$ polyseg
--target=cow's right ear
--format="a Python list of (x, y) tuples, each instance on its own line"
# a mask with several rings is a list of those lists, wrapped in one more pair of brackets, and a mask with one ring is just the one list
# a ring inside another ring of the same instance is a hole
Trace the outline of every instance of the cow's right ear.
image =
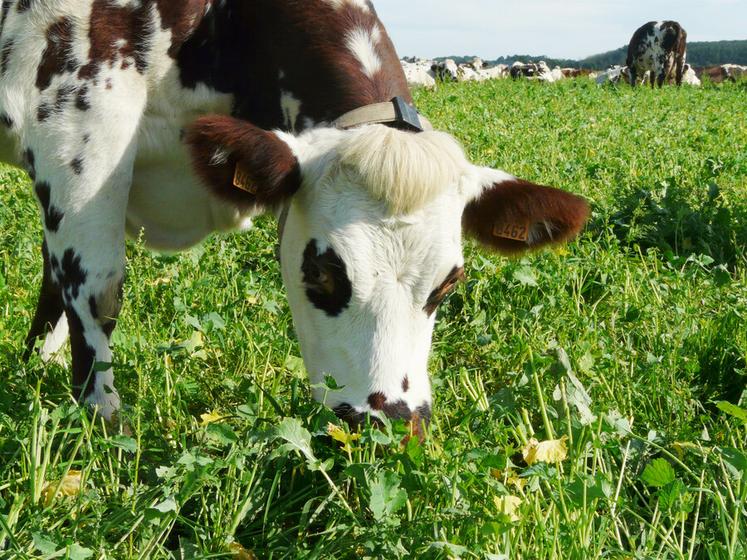
[(191, 151), (193, 166), (208, 188), (218, 196), (243, 208), (253, 207), (272, 207), (293, 195), (301, 187), (301, 173), (300, 164), (288, 144), (277, 133), (264, 130), (242, 120), (226, 116), (206, 116), (195, 121), (187, 130), (185, 139)]
[(472, 200), (467, 203), (462, 220), (464, 233), (476, 239), (489, 248), (505, 254), (514, 254), (568, 241), (580, 232), (587, 220), (589, 213), (589, 205), (583, 198), (558, 189), (534, 184), (494, 170), (481, 169), (482, 185)]

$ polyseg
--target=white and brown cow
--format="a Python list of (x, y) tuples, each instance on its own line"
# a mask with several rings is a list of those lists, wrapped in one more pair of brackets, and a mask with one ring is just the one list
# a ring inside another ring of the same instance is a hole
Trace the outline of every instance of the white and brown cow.
[(674, 21), (651, 21), (640, 27), (634, 34), (629, 44), (626, 64), (629, 70), (629, 83), (635, 88), (639, 78), (643, 77), (647, 71), (651, 72), (651, 83), (652, 89), (657, 82), (660, 88), (674, 71), (676, 84), (681, 86), (686, 58), (686, 50), (687, 34), (680, 24)]
[(414, 108), (396, 52), (370, 1), (362, 0), (18, 0), (2, 2), (0, 101), (3, 152), (11, 163), (26, 166), (35, 186), (44, 228), (44, 274), (38, 306), (27, 341), (29, 354), (40, 337), (42, 357), (49, 357), (71, 337), (73, 395), (109, 419), (121, 406), (114, 384), (109, 339), (119, 313), (125, 266), (125, 237), (137, 236), (156, 250), (178, 250), (193, 246), (214, 232), (246, 229), (258, 213), (276, 213), (281, 221), (280, 257), (282, 273), (307, 370), (314, 384), (331, 374), (342, 388), (324, 401), (349, 422), (382, 415), (412, 420), (416, 432), (430, 416), (431, 394), (427, 365), (437, 307), (463, 274), (462, 232), (495, 250), (514, 253), (569, 239), (579, 231), (588, 215), (587, 203), (572, 194), (522, 181), (503, 172), (471, 165), (453, 137), (425, 130)]

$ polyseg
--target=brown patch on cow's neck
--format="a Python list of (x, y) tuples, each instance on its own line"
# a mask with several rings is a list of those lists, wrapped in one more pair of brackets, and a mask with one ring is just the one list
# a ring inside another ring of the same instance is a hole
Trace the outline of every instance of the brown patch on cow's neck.
[(171, 30), (171, 46), (168, 53), (172, 58), (176, 57), (179, 48), (197, 27), (208, 9), (212, 7), (213, 0), (180, 0), (176, 2), (172, 0), (154, 0), (161, 19), (161, 30)]
[[(330, 122), (347, 112), (365, 105), (388, 101), (399, 95), (411, 103), (412, 99), (395, 48), (372, 7), (367, 12), (353, 3), (344, 3), (338, 7), (322, 0), (282, 1), (261, 0), (256, 2), (234, 5), (235, 10), (247, 27), (243, 36), (247, 37), (247, 45), (242, 45), (250, 63), (251, 78), (244, 87), (252, 87), (251, 82), (263, 84), (262, 89), (275, 83), (275, 99), (260, 99), (250, 106), (236, 108), (243, 116), (266, 127), (284, 125), (280, 104), (281, 92), (286, 92), (301, 102), (301, 111), (298, 121), (301, 129), (306, 119), (314, 123)], [(375, 52), (381, 61), (381, 69), (372, 76), (366, 75), (361, 62), (348, 47), (346, 36), (355, 29), (363, 29), (379, 37)], [(263, 123), (269, 111), (279, 123)], [(266, 95), (254, 91), (254, 95)]]

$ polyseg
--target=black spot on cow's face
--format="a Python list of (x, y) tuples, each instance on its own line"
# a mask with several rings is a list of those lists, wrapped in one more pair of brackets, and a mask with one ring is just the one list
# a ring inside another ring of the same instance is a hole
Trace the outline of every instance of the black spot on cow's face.
[(1, 115), (0, 113), (0, 122), (7, 128), (11, 129), (14, 125), (13, 121), (10, 116), (6, 113), (2, 113)]
[(48, 183), (44, 182), (38, 182), (35, 187), (35, 191), (42, 208), (44, 216), (45, 227), (47, 231), (53, 233), (58, 231), (60, 223), (64, 216), (64, 214), (57, 208), (51, 204), (51, 189)]
[(330, 246), (324, 254), (319, 254), (316, 240), (312, 239), (308, 244), (303, 254), (302, 271), (306, 294), (308, 298), (315, 307), (325, 312), (328, 316), (333, 317), (339, 316), (348, 306), (352, 296), (352, 286), (347, 274), (345, 264)]
[[(22, 13), (26, 11), (31, 7), (32, 1), (33, 0), (19, 0), (17, 4), (17, 11), (18, 13)], [(3, 2), (3, 4), (10, 4), (10, 2)]]

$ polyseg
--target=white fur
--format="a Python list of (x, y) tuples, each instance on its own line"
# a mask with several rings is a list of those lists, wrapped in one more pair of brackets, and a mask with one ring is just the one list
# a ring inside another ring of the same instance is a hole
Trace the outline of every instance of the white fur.
[(357, 8), (367, 13), (370, 13), (370, 9), (369, 5), (366, 0), (323, 0), (328, 4), (332, 6), (336, 9), (339, 9), (347, 5)]
[(440, 132), (407, 133), (381, 125), (376, 125), (363, 128), (353, 134), (350, 139), (339, 148), (340, 164), (353, 168), (374, 199), (386, 201), (392, 214), (403, 214), (412, 212), (437, 196), (450, 186), (456, 183), (467, 164), (463, 151), (451, 136)]
[(291, 92), (285, 91), (281, 91), (281, 107), (284, 116), (285, 126), (292, 131), (297, 131), (297, 124), (299, 116), (301, 112), (301, 101), (294, 96)]
[(382, 69), (382, 62), (376, 50), (376, 43), (372, 34), (369, 30), (362, 28), (356, 28), (348, 33), (346, 39), (346, 44), (348, 48), (356, 57), (359, 61), (364, 72), (367, 76), (372, 78)]
[[(40, 350), (40, 356), (43, 362), (48, 363), (54, 361), (59, 358), (59, 353), (63, 346), (68, 341), (69, 329), (66, 316), (63, 313), (58, 320), (54, 328), (45, 338), (45, 340)], [(61, 363), (65, 360), (59, 359)]]

